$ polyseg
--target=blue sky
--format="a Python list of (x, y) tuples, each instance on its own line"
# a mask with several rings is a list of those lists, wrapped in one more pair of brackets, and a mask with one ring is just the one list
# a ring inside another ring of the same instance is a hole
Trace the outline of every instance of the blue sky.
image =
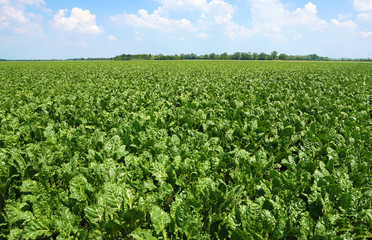
[(315, 54), (337, 58), (346, 57), (359, 58), (372, 58), (372, 0), (212, 0), (94, 0), (0, 0), (0, 58), (13, 59), (58, 59), (88, 57), (110, 57), (124, 53), (178, 54), (183, 53), (206, 54), (204, 53), (264, 52), (269, 53), (275, 50), (280, 53), (295, 54)]

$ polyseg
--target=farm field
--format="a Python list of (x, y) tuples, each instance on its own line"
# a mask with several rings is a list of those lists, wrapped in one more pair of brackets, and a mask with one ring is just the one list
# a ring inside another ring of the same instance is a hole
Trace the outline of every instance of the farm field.
[(0, 239), (305, 239), (364, 239), (372, 235), (372, 65), (367, 63), (317, 62), (195, 61), (138, 61), (108, 62), (14, 62), (0, 63)]

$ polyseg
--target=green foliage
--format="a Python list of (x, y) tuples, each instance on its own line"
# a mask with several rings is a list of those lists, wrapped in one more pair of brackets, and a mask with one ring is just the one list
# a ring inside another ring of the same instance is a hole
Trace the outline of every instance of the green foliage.
[[(369, 64), (355, 63), (333, 63), (197, 61), (133, 61), (129, 62), (86, 62), (0, 63), (0, 239), (306, 239), (370, 239), (372, 232), (372, 145), (371, 141), (372, 125), (372, 72)], [(245, 55), (237, 52), (230, 59), (248, 59), (264, 57), (284, 59), (288, 57), (274, 52), (270, 55)], [(217, 59), (219, 55), (211, 54), (203, 57)]]

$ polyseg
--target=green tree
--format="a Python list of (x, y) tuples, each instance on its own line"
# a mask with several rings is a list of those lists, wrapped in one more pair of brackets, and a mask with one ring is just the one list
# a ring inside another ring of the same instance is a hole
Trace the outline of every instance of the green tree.
[(272, 60), (276, 60), (277, 58), (278, 51), (277, 53), (277, 51), (273, 51), (271, 54)]
[(225, 51), (224, 53), (220, 55), (221, 59), (226, 60), (230, 59), (229, 58), (229, 56)]
[(249, 60), (249, 57), (248, 53), (241, 53), (241, 60)]
[(310, 54), (309, 56), (312, 61), (318, 61), (319, 60), (319, 56), (316, 54)]
[(257, 60), (258, 53), (254, 52), (252, 55), (252, 59), (255, 60)]
[(283, 53), (282, 52), (279, 56), (279, 60), (287, 60), (287, 55)]
[(235, 52), (232, 56), (231, 58), (234, 60), (240, 60), (241, 58), (241, 53), (239, 52)]
[(267, 56), (267, 54), (263, 52), (261, 52), (258, 56), (258, 60), (266, 60)]

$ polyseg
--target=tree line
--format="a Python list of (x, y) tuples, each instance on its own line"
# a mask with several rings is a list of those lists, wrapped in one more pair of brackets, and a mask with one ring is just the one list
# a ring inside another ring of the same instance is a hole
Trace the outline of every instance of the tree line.
[(278, 51), (274, 51), (269, 54), (263, 52), (259, 53), (253, 52), (236, 52), (233, 54), (224, 53), (220, 54), (213, 53), (201, 55), (198, 55), (194, 53), (188, 54), (163, 55), (163, 54), (154, 55), (148, 54), (124, 54), (116, 56), (111, 59), (116, 60), (284, 60), (307, 61), (330, 61), (328, 60), (337, 61), (371, 61), (371, 58), (362, 59), (364, 58), (354, 59), (348, 59), (344, 58), (340, 59), (331, 59), (327, 57), (318, 56), (317, 54), (301, 55), (288, 55), (284, 53), (278, 54)]
[[(288, 55), (284, 53), (277, 54), (279, 53), (276, 51), (274, 51), (269, 54), (263, 52), (259, 53), (253, 52), (236, 52), (232, 54), (229, 54), (225, 52), (221, 54), (212, 53), (208, 54), (198, 55), (194, 53), (186, 54), (165, 55), (161, 54), (156, 55), (148, 54), (124, 54), (118, 55), (114, 57), (108, 58), (99, 57), (93, 58), (77, 58), (65, 59), (68, 61), (91, 61), (114, 60), (266, 60), (307, 61), (350, 61), (367, 62), (371, 62), (371, 58), (333, 58), (318, 56), (317, 54), (301, 55)], [(14, 60), (4, 59), (0, 59), (0, 63), (2, 61), (61, 61), (61, 59), (22, 59)]]

